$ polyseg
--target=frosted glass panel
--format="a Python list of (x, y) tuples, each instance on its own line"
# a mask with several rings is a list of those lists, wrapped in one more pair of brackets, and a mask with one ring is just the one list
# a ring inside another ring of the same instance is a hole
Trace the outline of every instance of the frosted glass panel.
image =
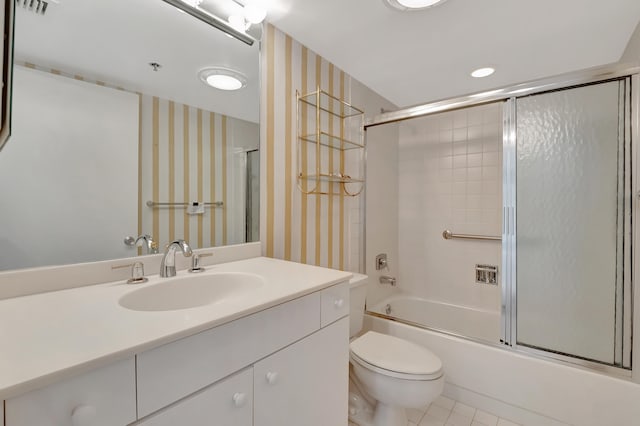
[(522, 98), (517, 102), (517, 341), (521, 344), (611, 364), (615, 362), (616, 316), (616, 282), (622, 259), (618, 244), (621, 240), (624, 220), (618, 221), (619, 205), (624, 206), (624, 178), (619, 179), (619, 173), (624, 174), (624, 142), (619, 136), (621, 110), (620, 105), (621, 82), (617, 81)]

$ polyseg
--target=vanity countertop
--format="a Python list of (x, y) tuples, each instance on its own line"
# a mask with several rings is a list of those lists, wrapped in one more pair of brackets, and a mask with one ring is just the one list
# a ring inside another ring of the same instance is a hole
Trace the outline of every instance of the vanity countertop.
[[(242, 297), (228, 302), (181, 310), (143, 312), (126, 309), (117, 302), (125, 294), (140, 288), (160, 283), (165, 279), (150, 275), (148, 283), (135, 285), (114, 282), (9, 299), (0, 301), (0, 400), (5, 399), (102, 366), (130, 357), (135, 354), (234, 320), (350, 279), (351, 273), (268, 258), (259, 257), (210, 266), (200, 275), (224, 272), (241, 272), (257, 274), (265, 279), (265, 284)], [(178, 276), (188, 275), (187, 271), (179, 271)]]

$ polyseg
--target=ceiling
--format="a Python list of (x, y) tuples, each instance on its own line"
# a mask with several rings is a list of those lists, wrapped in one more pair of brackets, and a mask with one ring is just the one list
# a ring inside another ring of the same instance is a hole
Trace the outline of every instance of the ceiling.
[[(278, 0), (278, 5), (272, 5), (267, 19), (276, 26), (400, 107), (467, 94), (618, 61), (640, 19), (640, 0), (534, 0), (449, 0), (435, 7), (421, 11), (403, 12), (391, 9), (380, 0)], [(495, 75), (480, 79), (470, 77), (471, 70), (486, 66), (496, 67)]]
[[(50, 3), (45, 15), (38, 15), (21, 7), (17, 7), (15, 31), (15, 60), (34, 63), (43, 67), (56, 69), (72, 75), (78, 74), (90, 80), (99, 80), (117, 86), (254, 122), (259, 120), (259, 43), (249, 46), (159, 0), (62, 0)], [(247, 76), (248, 83), (245, 88), (232, 92), (221, 91), (204, 85), (198, 78), (197, 71), (210, 66), (222, 66), (239, 71)], [(163, 66), (155, 73), (149, 62), (158, 62)]]

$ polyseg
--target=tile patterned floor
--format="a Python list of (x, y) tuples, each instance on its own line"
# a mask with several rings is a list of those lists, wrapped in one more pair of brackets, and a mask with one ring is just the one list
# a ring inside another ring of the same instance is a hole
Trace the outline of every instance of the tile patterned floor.
[[(521, 426), (516, 423), (461, 403), (449, 398), (441, 396), (435, 401), (423, 410), (411, 409), (407, 411), (409, 421), (408, 426)], [(348, 426), (355, 426), (352, 422)]]

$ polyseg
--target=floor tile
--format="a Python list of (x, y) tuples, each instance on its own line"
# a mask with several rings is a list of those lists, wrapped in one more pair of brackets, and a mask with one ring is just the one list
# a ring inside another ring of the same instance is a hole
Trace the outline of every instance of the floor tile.
[(442, 396), (440, 396), (432, 403), (441, 407), (445, 408), (449, 410), (452, 410), (454, 406), (456, 401), (452, 399)]
[(427, 414), (433, 418), (438, 419), (436, 420), (446, 421), (450, 414), (451, 414), (451, 410), (445, 408), (438, 405), (432, 404), (427, 411)]
[(444, 420), (440, 420), (431, 416), (432, 415), (426, 414), (422, 419), (420, 423), (419, 422), (419, 426), (445, 426), (445, 424)]
[(423, 416), (426, 410), (423, 410), (410, 408), (406, 410), (407, 417), (409, 421), (416, 423), (419, 423)]
[(446, 424), (452, 426), (470, 426), (472, 421), (472, 418), (464, 415), (458, 412), (453, 411), (450, 415), (448, 419)]
[(474, 418), (473, 419), (474, 421), (481, 424), (485, 426), (496, 426), (498, 421), (498, 417), (494, 415), (478, 409), (475, 414)]
[(518, 424), (505, 419), (500, 418), (497, 423), (497, 426), (521, 426)]
[(460, 402), (456, 402), (454, 406), (452, 411), (458, 413), (462, 414), (464, 416), (471, 418), (473, 418), (475, 414), (476, 410), (475, 408), (461, 403)]

